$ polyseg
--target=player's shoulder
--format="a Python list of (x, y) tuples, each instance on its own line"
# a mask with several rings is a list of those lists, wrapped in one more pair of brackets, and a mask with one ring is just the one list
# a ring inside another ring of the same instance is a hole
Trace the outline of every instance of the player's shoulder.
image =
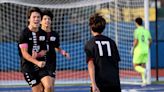
[(26, 27), (21, 31), (26, 32), (30, 31), (29, 30), (29, 29), (30, 28)]
[(59, 36), (59, 33), (55, 31), (51, 31), (51, 33), (52, 35)]
[(104, 35), (100, 35), (95, 37), (97, 41), (98, 38), (99, 39), (105, 41), (115, 42), (114, 41), (114, 40), (109, 37), (108, 37)]
[(146, 29), (145, 28), (146, 33), (150, 33), (150, 31)]
[(54, 31), (50, 31), (54, 34), (58, 34), (58, 32)]
[(96, 37), (92, 37), (89, 41), (88, 39), (88, 43), (93, 43), (96, 39)]
[(112, 39), (104, 35), (102, 35), (103, 39), (114, 41)]
[(109, 42), (112, 46), (116, 46), (116, 44), (114, 40), (109, 37), (103, 35), (103, 41), (109, 41)]
[(38, 33), (41, 34), (46, 35), (47, 34), (43, 29), (39, 28)]
[(133, 31), (136, 33), (140, 31), (140, 28), (137, 28)]
[(95, 38), (93, 36), (91, 39), (86, 42), (85, 47), (89, 46), (93, 46), (94, 44)]
[(138, 32), (142, 31), (145, 31), (145, 28), (142, 26), (140, 26), (136, 28), (135, 31), (140, 31)]
[(30, 32), (28, 27), (26, 27), (21, 31), (21, 35), (23, 35), (24, 33), (24, 35), (29, 33)]

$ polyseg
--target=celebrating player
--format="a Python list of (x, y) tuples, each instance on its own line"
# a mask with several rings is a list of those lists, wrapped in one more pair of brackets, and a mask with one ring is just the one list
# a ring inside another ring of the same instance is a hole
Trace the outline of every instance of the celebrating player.
[(47, 35), (46, 41), (47, 49), (48, 50), (47, 53), (47, 60), (46, 67), (49, 73), (50, 78), (51, 82), (51, 85), (55, 86), (54, 85), (55, 79), (56, 63), (56, 51), (61, 53), (64, 56), (69, 59), (70, 59), (70, 57), (68, 53), (59, 47), (60, 45), (59, 40), (59, 36), (56, 32), (51, 30), (51, 24), (53, 19), (53, 15), (51, 11), (47, 10), (46, 10), (42, 12), (44, 13), (43, 14), (41, 22), (41, 29), (45, 31)]
[(91, 81), (91, 88), (92, 92), (121, 92), (119, 74), (119, 70), (118, 63), (120, 60), (119, 54), (115, 42), (111, 39), (101, 34), (105, 28), (106, 22), (99, 14), (95, 14), (90, 17), (89, 24), (91, 32), (93, 36), (93, 38), (88, 41), (85, 46), (85, 50), (87, 58), (88, 68), (89, 73)]
[(133, 61), (134, 69), (141, 74), (143, 85), (146, 85), (146, 72), (145, 65), (148, 60), (149, 47), (150, 47), (152, 41), (151, 38), (150, 32), (143, 27), (142, 24), (142, 19), (139, 17), (135, 19), (135, 24), (136, 22), (137, 29), (135, 29), (134, 34), (133, 49), (134, 47), (133, 57)]
[[(39, 26), (40, 26), (42, 12), (41, 11), (39, 8), (34, 7), (30, 9), (29, 8), (28, 15), (28, 27), (25, 28), (22, 32), (20, 37), (19, 46), (21, 58), (21, 65), (22, 71), (24, 75), (25, 79), (27, 82), (32, 88), (32, 92), (43, 92), (43, 89), (45, 91), (44, 92), (51, 92), (50, 89), (49, 82), (49, 78), (47, 77), (48, 73), (45, 69), (45, 64), (46, 64), (45, 60), (45, 56), (47, 51), (46, 50), (46, 44), (45, 46), (46, 40), (45, 41), (46, 36), (45, 33), (43, 31), (39, 30)], [(44, 85), (44, 89), (43, 88), (42, 85)], [(45, 86), (45, 84), (46, 84), (48, 85)]]

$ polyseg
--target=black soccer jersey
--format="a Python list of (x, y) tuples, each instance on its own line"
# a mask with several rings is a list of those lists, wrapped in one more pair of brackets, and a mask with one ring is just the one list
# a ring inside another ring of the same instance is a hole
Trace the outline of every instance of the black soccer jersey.
[(53, 71), (53, 73), (56, 69), (56, 53), (55, 48), (58, 48), (60, 45), (59, 41), (59, 37), (58, 33), (54, 32), (56, 31), (50, 31), (52, 32), (47, 32), (47, 51), (48, 49), (47, 55), (47, 59), (46, 66), (49, 71)]
[[(20, 36), (19, 44), (23, 44), (24, 43), (28, 44), (28, 52), (31, 56), (32, 55), (32, 51), (34, 51), (38, 52), (42, 50), (46, 50), (46, 36), (45, 32), (43, 32), (40, 28), (39, 31), (35, 32), (30, 31), (30, 30), (29, 28), (25, 28), (22, 32)], [(38, 70), (39, 67), (38, 67), (34, 64), (28, 61), (22, 57), (21, 58), (21, 64), (22, 72), (32, 72)], [(41, 57), (43, 58), (37, 58), (38, 60), (45, 61), (45, 57)]]
[(120, 59), (116, 44), (115, 43), (113, 40), (105, 36), (101, 35), (97, 35), (87, 42), (85, 46), (85, 49), (87, 61), (88, 64), (88, 60), (91, 58), (92, 58), (95, 66), (95, 78), (97, 85), (102, 86), (100, 85), (114, 86), (118, 86), (120, 85), (119, 76), (119, 72), (118, 63), (120, 60)]

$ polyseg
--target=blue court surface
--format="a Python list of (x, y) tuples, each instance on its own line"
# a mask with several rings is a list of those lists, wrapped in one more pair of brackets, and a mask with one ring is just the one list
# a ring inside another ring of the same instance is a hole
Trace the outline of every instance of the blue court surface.
[[(139, 85), (123, 85), (122, 83), (122, 92), (164, 92), (164, 84), (153, 84), (142, 87)], [(55, 92), (89, 92), (90, 88), (89, 86), (56, 86), (55, 88)], [(0, 87), (0, 92), (31, 92), (31, 88), (29, 87)]]

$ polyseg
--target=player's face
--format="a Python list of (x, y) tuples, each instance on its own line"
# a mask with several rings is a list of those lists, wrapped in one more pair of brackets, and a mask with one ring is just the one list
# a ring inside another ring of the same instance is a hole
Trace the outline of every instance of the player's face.
[(41, 22), (41, 25), (45, 27), (50, 27), (51, 23), (52, 22), (50, 17), (46, 15), (44, 15)]
[(30, 17), (29, 20), (29, 25), (30, 25), (35, 28), (39, 27), (40, 25), (41, 17), (40, 13), (36, 12), (32, 12)]

